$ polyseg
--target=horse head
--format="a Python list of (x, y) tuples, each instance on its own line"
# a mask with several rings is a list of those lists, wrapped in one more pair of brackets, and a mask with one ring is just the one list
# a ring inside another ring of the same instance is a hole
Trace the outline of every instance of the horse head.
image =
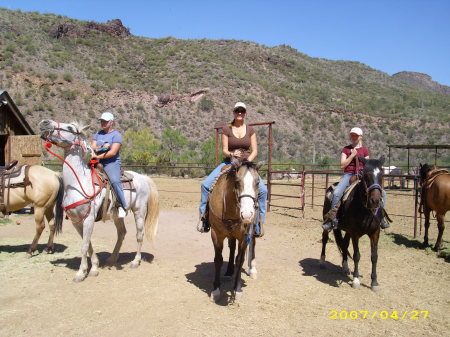
[(383, 171), (382, 166), (385, 160), (385, 156), (381, 156), (380, 159), (366, 159), (361, 156), (360, 160), (364, 165), (361, 178), (361, 183), (363, 188), (364, 202), (363, 202), (368, 209), (374, 210), (380, 207), (382, 203), (382, 184)]
[(426, 179), (428, 175), (428, 173), (434, 169), (434, 167), (429, 165), (426, 163), (422, 165), (420, 162), (419, 171), (420, 179), (420, 183), (423, 184), (423, 183)]
[(68, 148), (74, 145), (79, 145), (85, 148), (87, 147), (85, 140), (86, 136), (84, 132), (90, 126), (79, 126), (77, 122), (67, 123), (60, 123), (59, 121), (55, 121), (47, 119), (43, 119), (38, 125), (41, 132), (41, 138), (53, 144), (63, 148)]
[(245, 160), (243, 161), (233, 161), (233, 167), (232, 172), (235, 176), (235, 183), (234, 188), (239, 205), (241, 221), (245, 224), (250, 224), (258, 213), (258, 208), (257, 203), (259, 191), (259, 175), (257, 171), (265, 163), (261, 162), (257, 164)]

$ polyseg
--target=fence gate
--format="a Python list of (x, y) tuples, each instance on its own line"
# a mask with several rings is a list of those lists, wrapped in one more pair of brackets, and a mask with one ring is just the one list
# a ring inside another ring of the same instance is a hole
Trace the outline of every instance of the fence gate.
[(39, 135), (22, 135), (20, 136), (9, 136), (5, 148), (5, 162), (9, 162), (13, 160), (18, 160), (20, 164), (35, 165), (42, 165), (42, 147), (41, 140)]

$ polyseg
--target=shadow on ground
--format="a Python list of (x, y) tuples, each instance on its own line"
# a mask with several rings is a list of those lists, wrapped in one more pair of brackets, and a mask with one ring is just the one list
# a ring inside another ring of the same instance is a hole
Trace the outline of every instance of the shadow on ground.
[[(29, 250), (30, 244), (22, 244), (20, 245), (4, 245), (0, 246), (0, 252), (11, 253), (25, 253)], [(68, 247), (62, 244), (55, 244), (54, 248), (55, 248), (54, 254), (55, 253), (59, 253), (64, 252), (67, 248)], [(37, 249), (38, 252), (42, 253), (47, 246), (46, 244), (38, 244)], [(37, 253), (35, 252), (34, 251), (33, 255)]]
[[(70, 258), (64, 258), (55, 260), (49, 262), (56, 266), (63, 266), (73, 270), (78, 270), (80, 266), (81, 261), (81, 257), (74, 257)], [(128, 252), (124, 253), (120, 253), (118, 260), (114, 266), (117, 270), (121, 270), (131, 262), (134, 258), (136, 254), (135, 252)], [(112, 254), (108, 252), (98, 252), (97, 255), (100, 261), (100, 268), (110, 268), (111, 266), (106, 265), (106, 259)], [(141, 263), (153, 263), (154, 255), (148, 253), (142, 252), (141, 254), (142, 258)], [(88, 258), (89, 265), (89, 269), (91, 265), (90, 260)]]
[[(213, 290), (213, 283), (214, 279), (215, 267), (213, 262), (206, 262), (195, 266), (196, 270), (194, 272), (186, 274), (185, 276), (188, 282), (194, 285), (207, 294), (208, 298)], [(227, 278), (222, 276), (221, 281), (221, 295), (220, 299), (216, 303), (217, 305), (226, 306), (235, 302), (232, 295), (234, 283), (234, 278)], [(223, 275), (228, 264), (224, 262), (221, 275)], [(246, 287), (245, 281), (246, 280), (242, 279), (242, 290)]]
[(320, 261), (317, 259), (311, 258), (307, 258), (299, 261), (299, 265), (303, 270), (303, 276), (310, 276), (315, 278), (319, 281), (334, 287), (339, 287), (343, 283), (348, 283), (352, 280), (346, 275), (345, 275), (341, 267), (333, 264), (325, 260), (324, 268), (320, 268)]

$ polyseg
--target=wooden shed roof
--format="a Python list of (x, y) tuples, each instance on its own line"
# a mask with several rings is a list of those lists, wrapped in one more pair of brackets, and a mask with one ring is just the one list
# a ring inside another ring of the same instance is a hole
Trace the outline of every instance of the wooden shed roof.
[(7, 92), (0, 89), (0, 110), (11, 115), (16, 120), (18, 124), (23, 130), (25, 135), (34, 135), (34, 132), (24, 117), (20, 112), (18, 108), (12, 99)]

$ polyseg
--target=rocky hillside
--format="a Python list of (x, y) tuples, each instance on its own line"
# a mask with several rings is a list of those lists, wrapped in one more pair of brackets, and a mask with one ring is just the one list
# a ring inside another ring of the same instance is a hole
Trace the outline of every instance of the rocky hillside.
[(437, 82), (432, 80), (432, 77), (426, 74), (406, 71), (403, 71), (398, 73), (392, 75), (392, 76), (417, 86), (424, 89), (434, 92), (450, 95), (450, 87), (448, 86), (442, 85)]
[[(279, 160), (293, 160), (297, 162), (326, 161), (337, 158), (341, 147), (347, 143), (347, 131), (356, 124), (365, 130), (365, 141), (375, 155), (387, 153), (386, 143), (449, 143), (449, 118), (450, 96), (428, 91), (357, 62), (335, 61), (309, 57), (286, 45), (271, 48), (251, 42), (234, 40), (183, 40), (172, 38), (154, 39), (131, 35), (118, 19), (103, 24), (75, 20), (58, 15), (20, 12), (0, 9), (0, 87), (9, 92), (33, 128), (44, 117), (56, 118), (63, 121), (74, 120), (97, 125), (96, 117), (106, 109), (119, 115), (118, 127), (121, 131), (149, 129), (158, 139), (166, 129), (176, 129), (189, 139), (188, 150), (192, 153), (199, 152), (202, 144), (213, 135), (213, 126), (232, 119), (232, 107), (236, 101), (244, 101), (249, 107), (249, 122), (274, 121), (274, 156)], [(258, 127), (261, 152), (266, 151), (267, 133), (265, 127)], [(405, 160), (406, 153), (394, 151), (393, 156)]]

